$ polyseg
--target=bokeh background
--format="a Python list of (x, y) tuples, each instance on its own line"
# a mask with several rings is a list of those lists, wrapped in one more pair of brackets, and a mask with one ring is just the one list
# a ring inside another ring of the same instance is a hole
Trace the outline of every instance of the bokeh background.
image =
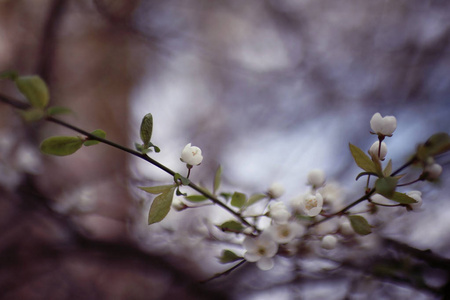
[[(366, 182), (353, 180), (358, 172), (347, 149), (349, 141), (366, 150), (376, 140), (370, 133), (369, 119), (376, 112), (397, 117), (398, 129), (387, 142), (394, 169), (402, 165), (420, 143), (437, 131), (450, 131), (450, 2), (441, 0), (407, 0), (373, 1), (341, 0), (267, 0), (263, 1), (147, 0), (0, 0), (0, 70), (16, 70), (21, 74), (39, 74), (49, 85), (52, 104), (70, 107), (75, 113), (63, 119), (86, 130), (103, 129), (110, 140), (131, 147), (138, 141), (140, 119), (150, 111), (154, 118), (153, 142), (163, 150), (151, 156), (179, 173), (187, 172), (178, 157), (187, 142), (202, 148), (205, 159), (200, 167), (195, 167), (190, 178), (210, 187), (218, 164), (224, 168), (223, 191), (264, 192), (275, 181), (286, 187), (285, 202), (305, 192), (306, 173), (313, 168), (320, 168), (341, 187), (343, 204), (359, 198)], [(231, 237), (215, 231), (214, 236), (226, 243), (210, 238), (214, 225), (231, 217), (212, 207), (170, 213), (167, 220), (150, 227), (145, 223), (152, 196), (142, 193), (135, 187), (171, 183), (171, 177), (151, 165), (104, 145), (83, 149), (69, 157), (48, 157), (38, 153), (39, 142), (49, 136), (76, 133), (45, 122), (31, 124), (23, 122), (11, 107), (0, 105), (0, 294), (2, 299), (274, 299), (436, 299), (450, 280), (445, 258), (450, 256), (450, 220), (449, 155), (438, 158), (444, 169), (440, 184), (419, 183), (410, 189), (421, 189), (424, 201), (422, 212), (410, 213), (400, 210), (382, 211), (378, 226), (364, 249), (353, 253), (351, 247), (302, 259), (280, 259), (272, 272), (261, 272), (251, 264), (205, 285), (197, 283), (229, 267), (219, 264), (216, 258), (224, 247), (234, 247)], [(403, 262), (402, 256), (413, 262), (392, 272), (371, 273), (377, 261), (388, 265)], [(0, 94), (22, 99), (9, 81), (1, 80)], [(430, 250), (433, 255), (416, 264), (418, 253), (410, 253), (410, 249)], [(414, 274), (418, 267), (423, 281), (404, 274)], [(429, 263), (437, 258), (441, 268)]]

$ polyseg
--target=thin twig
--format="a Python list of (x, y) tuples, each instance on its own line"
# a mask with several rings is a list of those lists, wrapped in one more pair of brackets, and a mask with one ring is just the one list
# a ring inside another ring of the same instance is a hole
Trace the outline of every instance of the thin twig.
[(242, 259), (239, 263), (230, 268), (223, 272), (215, 274), (215, 275), (205, 280), (198, 282), (204, 284), (221, 277), (224, 276), (228, 275), (233, 271), (241, 266), (247, 262), (245, 259)]
[[(86, 136), (91, 140), (95, 140), (128, 153), (135, 156), (148, 162), (172, 176), (175, 176), (176, 172), (175, 172), (147, 155), (142, 153), (123, 146), (106, 139), (99, 137), (66, 122), (48, 115), (44, 120), (54, 123), (72, 130), (82, 134)], [(252, 228), (259, 233), (259, 229), (255, 227), (257, 226), (251, 224), (243, 218), (241, 214), (235, 211), (222, 202), (215, 196), (208, 192), (202, 189), (198, 186), (190, 181), (188, 186), (195, 190), (201, 194), (208, 198), (213, 202), (227, 211), (233, 215), (237, 218), (244, 224)], [(30, 108), (30, 105), (7, 97), (0, 94), (0, 101), (22, 110)]]

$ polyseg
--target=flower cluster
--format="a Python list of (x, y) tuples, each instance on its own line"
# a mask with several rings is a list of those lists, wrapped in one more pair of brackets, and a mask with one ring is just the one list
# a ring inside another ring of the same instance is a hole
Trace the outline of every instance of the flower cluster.
[[(399, 192), (397, 188), (412, 184), (420, 180), (436, 181), (442, 172), (442, 167), (434, 161), (433, 150), (436, 154), (443, 150), (431, 148), (423, 150), (421, 156), (415, 155), (423, 168), (423, 172), (416, 181), (398, 184), (402, 177), (397, 175), (398, 171), (392, 171), (392, 161), (390, 160), (383, 166), (388, 150), (384, 138), (392, 136), (397, 126), (397, 119), (393, 116), (382, 117), (380, 113), (375, 113), (370, 120), (371, 132), (379, 137), (368, 150), (368, 154), (350, 143), (350, 150), (355, 162), (363, 171), (356, 177), (368, 176), (367, 183), (362, 197), (349, 204), (344, 202), (343, 189), (336, 183), (328, 180), (324, 171), (320, 169), (313, 169), (307, 175), (306, 183), (307, 191), (291, 200), (287, 205), (281, 199), (286, 190), (280, 183), (273, 183), (265, 192), (248, 197), (243, 193), (216, 193), (220, 185), (221, 167), (216, 172), (212, 193), (204, 187), (195, 188), (201, 195), (187, 195), (178, 190), (183, 185), (193, 185), (188, 179), (192, 167), (201, 164), (203, 158), (201, 149), (188, 143), (182, 150), (180, 160), (185, 163), (189, 170), (186, 178), (176, 173), (175, 184), (142, 189), (148, 192), (158, 194), (158, 201), (171, 201), (172, 207), (178, 211), (201, 206), (200, 202), (210, 200), (232, 213), (236, 218), (215, 226), (227, 240), (234, 235), (235, 242), (241, 244), (244, 254), (240, 256), (227, 249), (220, 258), (222, 264), (244, 259), (249, 262), (254, 262), (262, 271), (273, 268), (275, 255), (293, 256), (302, 249), (311, 250), (310, 246), (317, 248), (306, 252), (321, 251), (325, 253), (341, 245), (345, 246), (349, 240), (356, 240), (358, 236), (364, 236), (371, 233), (377, 217), (378, 207), (390, 207), (392, 212), (400, 210), (419, 210), (422, 204), (422, 193), (418, 191)], [(168, 211), (161, 212), (159, 206), (153, 204), (148, 218), (153, 222), (160, 221)], [(367, 210), (350, 211), (350, 209), (363, 201), (367, 201)], [(172, 199), (175, 189), (178, 196), (186, 195), (183, 200), (176, 198)], [(193, 206), (182, 201), (195, 202)], [(365, 247), (361, 241), (361, 248)]]
[[(291, 212), (282, 201), (274, 201), (269, 204), (265, 216), (269, 217), (271, 221), (269, 226), (263, 229), (259, 235), (255, 236), (251, 235), (246, 237), (243, 243), (245, 251), (244, 258), (249, 261), (255, 262), (260, 269), (265, 270), (271, 269), (274, 265), (273, 258), (278, 252), (295, 254), (295, 250), (291, 251), (297, 239), (304, 237), (307, 230), (307, 224), (323, 211), (325, 202), (338, 202), (340, 197), (336, 195), (338, 188), (333, 183), (327, 186), (325, 173), (321, 170), (317, 169), (312, 169), (307, 176), (307, 185), (310, 186), (310, 191), (303, 195), (295, 198), (291, 200), (290, 204)], [(335, 235), (329, 233), (327, 234), (319, 234), (314, 237), (321, 240), (320, 246), (324, 249), (329, 250), (335, 248), (338, 240)], [(281, 192), (277, 193), (273, 192), (274, 190), (285, 191), (278, 183), (275, 190), (274, 185), (271, 186), (269, 194), (270, 200), (276, 199)], [(335, 206), (330, 204), (330, 208)]]

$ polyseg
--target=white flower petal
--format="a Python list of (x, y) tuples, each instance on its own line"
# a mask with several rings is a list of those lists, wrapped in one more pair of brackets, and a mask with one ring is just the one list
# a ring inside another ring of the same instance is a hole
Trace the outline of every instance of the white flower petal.
[(264, 270), (264, 271), (272, 269), (274, 265), (273, 259), (269, 258), (263, 258), (256, 262), (259, 269)]
[(248, 252), (248, 251), (244, 254), (244, 258), (248, 261), (251, 262), (255, 262), (260, 260), (262, 256), (257, 253), (253, 252)]
[(256, 252), (258, 248), (257, 238), (250, 237), (246, 236), (243, 242), (243, 246), (247, 251)]
[[(369, 154), (373, 157), (380, 157), (378, 158), (383, 161), (386, 156), (387, 152), (387, 146), (385, 142), (382, 142), (381, 144), (381, 148), (379, 149), (379, 141), (377, 141), (373, 143), (369, 150)], [(380, 149), (380, 155), (378, 156), (378, 155)]]

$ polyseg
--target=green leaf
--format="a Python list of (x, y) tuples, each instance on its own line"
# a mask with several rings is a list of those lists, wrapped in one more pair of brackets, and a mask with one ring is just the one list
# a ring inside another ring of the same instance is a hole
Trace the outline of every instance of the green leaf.
[(377, 169), (374, 163), (361, 149), (356, 146), (349, 144), (350, 150), (353, 157), (357, 165), (365, 171), (368, 172), (373, 173), (377, 173)]
[(222, 254), (219, 258), (220, 263), (224, 264), (233, 262), (239, 260), (243, 259), (243, 258), (237, 255), (233, 252), (229, 250), (223, 250)]
[(265, 194), (254, 194), (250, 196), (246, 204), (245, 203), (245, 207), (248, 207), (258, 202), (263, 199), (267, 198), (268, 196)]
[[(97, 129), (90, 133), (93, 135), (104, 139), (106, 136), (106, 132), (100, 129)], [(89, 139), (84, 142), (84, 146), (90, 146), (95, 145), (101, 142), (99, 142), (99, 141), (87, 138)]]
[(403, 193), (395, 192), (394, 193), (391, 197), (388, 198), (396, 202), (403, 204), (410, 204), (417, 203), (417, 201), (411, 197)]
[(185, 199), (191, 202), (197, 203), (195, 202), (200, 202), (204, 201), (209, 199), (208, 198), (202, 195), (189, 195), (191, 196), (186, 196)]
[(392, 196), (395, 192), (396, 187), (397, 185), (398, 179), (394, 177), (386, 177), (382, 178), (378, 178), (375, 183), (376, 191), (377, 193), (382, 195), (388, 198), (392, 197)]
[(57, 136), (48, 138), (41, 143), (40, 148), (41, 152), (48, 154), (59, 156), (64, 156), (72, 154), (82, 147), (84, 141), (81, 137), (61, 136)]
[(221, 181), (222, 168), (221, 165), (219, 165), (216, 171), (214, 181), (213, 190), (214, 195), (218, 189), (219, 189)]
[(140, 128), (140, 137), (144, 144), (144, 148), (148, 146), (151, 139), (153, 127), (153, 118), (151, 113), (150, 113), (148, 114), (147, 114), (143, 117)]
[(1, 73), (0, 74), (0, 79), (9, 79), (15, 81), (18, 77), (19, 76), (17, 72), (15, 71), (7, 70), (9, 71), (5, 71)]
[(246, 195), (242, 193), (236, 192), (232, 195), (231, 203), (230, 204), (235, 207), (240, 208), (245, 204), (246, 200)]
[(217, 225), (217, 227), (223, 231), (237, 232), (241, 232), (244, 228), (244, 227), (241, 223), (234, 220), (229, 220), (231, 221), (227, 221), (220, 225)]
[(228, 202), (232, 196), (232, 195), (231, 193), (227, 193), (223, 192), (224, 193), (220, 193), (219, 195), (224, 198), (226, 202)]
[(176, 188), (172, 187), (155, 198), (152, 204), (149, 212), (148, 221), (148, 225), (159, 222), (164, 219), (169, 212), (171, 207), (174, 192)]
[(24, 76), (18, 77), (15, 81), (16, 85), (19, 90), (27, 99), (32, 106), (38, 108), (44, 108), (48, 105), (49, 99), (49, 94), (47, 86), (45, 82), (37, 75), (31, 76)]
[(50, 116), (66, 114), (70, 114), (74, 112), (70, 109), (65, 107), (59, 106), (52, 106), (47, 109), (47, 115)]
[(388, 163), (383, 171), (383, 175), (386, 177), (390, 176), (392, 172), (392, 161), (391, 158), (388, 162)]
[(39, 108), (32, 107), (26, 110), (19, 110), (18, 112), (25, 121), (30, 122), (38, 121), (44, 118), (45, 114), (43, 109)]
[(443, 132), (432, 135), (425, 143), (424, 146), (427, 151), (428, 155), (435, 156), (446, 152), (450, 150), (450, 138), (449, 134)]
[(356, 215), (351, 215), (353, 216), (348, 216), (348, 218), (354, 231), (358, 234), (361, 235), (367, 235), (371, 233), (371, 227), (370, 225), (364, 217)]
[(176, 195), (179, 196), (187, 196), (187, 193), (184, 193), (180, 191), (179, 187), (177, 187), (176, 191)]
[(152, 144), (152, 146), (157, 154), (158, 153), (161, 151), (160, 148)]
[(140, 189), (146, 192), (153, 194), (158, 194), (166, 192), (172, 188), (173, 187), (175, 187), (176, 186), (172, 184), (170, 185), (165, 185), (149, 187), (137, 187)]

